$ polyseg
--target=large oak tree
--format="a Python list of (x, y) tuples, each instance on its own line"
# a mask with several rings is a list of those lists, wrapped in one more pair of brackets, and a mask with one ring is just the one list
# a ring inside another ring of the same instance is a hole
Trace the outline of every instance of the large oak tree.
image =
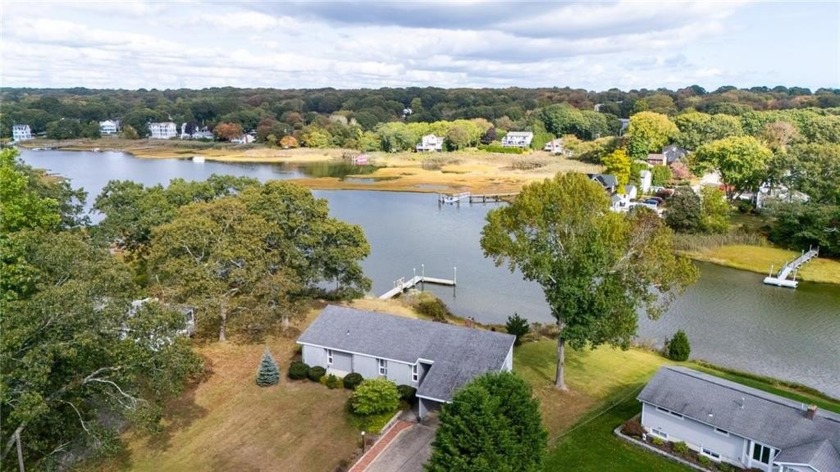
[(637, 330), (637, 309), (644, 309), (648, 317), (656, 318), (665, 310), (676, 294), (696, 279), (697, 271), (686, 258), (675, 255), (672, 245), (672, 233), (655, 214), (643, 209), (623, 215), (609, 211), (609, 198), (599, 186), (580, 174), (559, 174), (553, 178), (526, 185), (512, 204), (489, 212), (480, 243), (486, 256), (492, 258), (497, 265), (507, 264), (510, 270), (519, 269), (525, 278), (540, 284), (559, 328), (557, 358), (556, 387), (566, 389), (563, 374), (565, 343), (574, 348), (596, 347), (605, 344), (627, 348)]

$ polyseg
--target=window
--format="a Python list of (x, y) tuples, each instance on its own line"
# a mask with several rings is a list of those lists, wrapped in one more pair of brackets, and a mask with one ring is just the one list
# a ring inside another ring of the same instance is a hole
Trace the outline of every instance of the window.
[(678, 418), (682, 419), (684, 415), (671, 411), (670, 414)]
[(715, 432), (722, 435), (727, 436), (729, 436), (729, 432), (725, 430), (719, 428), (715, 428)]
[(654, 435), (666, 440), (668, 439), (668, 434), (657, 428), (658, 429), (652, 429), (651, 432)]
[(758, 443), (754, 443), (753, 450), (752, 459), (764, 464), (768, 464), (770, 463), (772, 448), (762, 445)]
[(667, 413), (670, 413), (670, 411), (666, 409), (661, 407), (657, 407), (657, 410)]
[(701, 448), (701, 454), (709, 457), (713, 459), (718, 460), (720, 459), (720, 455), (717, 453), (709, 449), (705, 448)]
[(329, 349), (327, 349), (327, 363), (328, 365), (332, 365), (333, 361), (333, 351)]
[(419, 376), (418, 369), (418, 365), (416, 364), (415, 363), (412, 367), (412, 382), (418, 382)]
[(379, 375), (382, 376), (387, 376), (387, 364), (385, 359), (377, 359), (378, 363), (378, 367)]

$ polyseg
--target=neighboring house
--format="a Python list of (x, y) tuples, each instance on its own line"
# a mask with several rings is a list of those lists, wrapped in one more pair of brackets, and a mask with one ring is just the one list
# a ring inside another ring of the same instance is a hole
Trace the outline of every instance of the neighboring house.
[(565, 154), (565, 149), (562, 138), (558, 138), (550, 141), (544, 146), (544, 151), (550, 152), (554, 154)]
[(643, 405), (641, 422), (648, 434), (673, 442), (684, 441), (690, 448), (715, 461), (725, 462), (744, 468), (751, 468), (771, 472), (840, 472), (840, 414), (818, 411), (817, 407), (804, 404), (687, 368), (670, 366), (660, 369), (638, 396)]
[(676, 145), (668, 145), (662, 149), (662, 153), (666, 158), (666, 164), (670, 165), (678, 161), (681, 161), (688, 153), (686, 150)]
[(230, 141), (231, 143), (240, 144), (249, 144), (255, 141), (255, 137), (253, 135), (249, 134), (244, 134), (238, 138), (235, 138)]
[(618, 181), (616, 175), (606, 174), (586, 174), (588, 178), (600, 184), (610, 195), (615, 194), (618, 188)]
[(625, 132), (629, 127), (629, 119), (621, 118), (619, 120), (621, 124), (619, 132), (619, 136), (623, 135)]
[(444, 137), (439, 137), (433, 134), (429, 134), (421, 138), (421, 143), (416, 145), (416, 152), (441, 152), (443, 148)]
[(525, 148), (529, 147), (533, 138), (533, 132), (526, 132), (512, 131), (514, 132), (509, 132), (503, 137), (501, 142), (502, 146), (509, 147), (514, 147)]
[(665, 154), (657, 153), (651, 153), (646, 157), (645, 162), (653, 166), (662, 165), (667, 165), (667, 158)]
[(12, 130), (13, 134), (13, 139), (15, 142), (28, 140), (32, 139), (31, 129), (30, 129), (29, 125), (14, 125)]
[(611, 205), (610, 209), (615, 212), (619, 212), (621, 213), (629, 211), (634, 205), (630, 200), (629, 196), (625, 195), (618, 194), (614, 194), (610, 197), (611, 199)]
[(788, 203), (793, 202), (802, 203), (806, 203), (810, 200), (810, 196), (802, 192), (794, 190), (790, 190), (787, 186), (781, 185), (772, 186), (764, 182), (754, 195), (751, 193), (744, 193), (740, 195), (740, 199), (748, 198), (753, 199), (757, 210), (763, 208), (767, 201), (776, 202), (784, 202)]
[(169, 139), (177, 136), (177, 130), (175, 122), (154, 122), (149, 124), (150, 136), (151, 139)]
[(637, 188), (635, 185), (629, 184), (630, 185), (625, 185), (625, 196), (630, 199), (633, 200), (637, 198), (638, 192)]
[(512, 371), (514, 336), (506, 334), (335, 306), (327, 306), (297, 340), (302, 346), (302, 361), (312, 366), (323, 366), (329, 372), (341, 377), (351, 372), (359, 373), (365, 378), (385, 377), (400, 385), (416, 387), (419, 400), (419, 417), (424, 417), (428, 411), (438, 408), (441, 404), (450, 402), (455, 391), (475, 377), (485, 372)]
[(105, 135), (111, 135), (116, 134), (119, 130), (119, 122), (111, 120), (100, 121), (99, 124), (100, 134)]
[(641, 191), (643, 194), (647, 194), (651, 188), (652, 184), (652, 175), (651, 171), (647, 170), (643, 170), (639, 172)]

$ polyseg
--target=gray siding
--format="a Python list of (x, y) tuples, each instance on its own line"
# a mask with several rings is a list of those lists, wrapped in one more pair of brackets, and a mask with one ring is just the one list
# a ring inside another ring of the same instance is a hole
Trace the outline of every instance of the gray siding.
[(642, 424), (649, 430), (658, 429), (668, 434), (668, 440), (676, 442), (683, 441), (692, 449), (699, 451), (701, 447), (709, 449), (719, 454), (722, 460), (736, 464), (746, 461), (744, 454), (746, 439), (730, 433), (729, 436), (716, 432), (714, 427), (696, 421), (686, 417), (681, 419), (669, 413), (664, 412), (649, 404), (643, 402)]
[(387, 361), (387, 377), (398, 385), (415, 385), (411, 381), (411, 365), (392, 361)]
[(513, 346), (511, 346), (504, 363), (502, 370), (506, 371), (511, 372), (513, 368)]
[(318, 347), (303, 345), (302, 348), (302, 361), (310, 366), (321, 366), (325, 368), (327, 367), (327, 358), (325, 349)]
[(372, 357), (360, 355), (354, 355), (354, 362), (353, 364), (354, 372), (361, 374), (363, 378), (374, 378), (378, 377), (378, 368), (376, 359)]
[(330, 368), (346, 372), (352, 372), (353, 354), (333, 350), (333, 363)]

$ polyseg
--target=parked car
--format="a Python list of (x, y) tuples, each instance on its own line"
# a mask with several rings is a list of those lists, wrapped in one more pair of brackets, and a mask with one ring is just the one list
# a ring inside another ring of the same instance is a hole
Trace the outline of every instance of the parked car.
[(646, 198), (642, 203), (647, 206), (653, 205), (651, 206), (656, 207), (661, 203), (661, 199), (655, 198)]

